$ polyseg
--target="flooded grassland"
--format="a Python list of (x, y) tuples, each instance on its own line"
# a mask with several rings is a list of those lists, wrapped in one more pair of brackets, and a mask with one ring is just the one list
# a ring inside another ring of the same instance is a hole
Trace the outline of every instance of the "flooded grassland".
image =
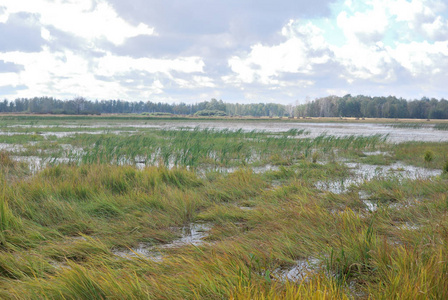
[(1, 117), (0, 122), (0, 164), (1, 172), (0, 231), (0, 298), (11, 299), (59, 298), (72, 299), (147, 299), (233, 298), (238, 299), (305, 298), (448, 298), (448, 130), (437, 124), (328, 123), (263, 120), (156, 120), (141, 118), (107, 118)]

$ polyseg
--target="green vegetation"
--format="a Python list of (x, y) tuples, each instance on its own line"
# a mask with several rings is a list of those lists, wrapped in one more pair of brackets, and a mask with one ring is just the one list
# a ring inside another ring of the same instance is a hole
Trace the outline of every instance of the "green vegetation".
[[(5, 100), (0, 103), (0, 112), (12, 113), (83, 115), (112, 114), (140, 114), (145, 113), (151, 116), (181, 115), (212, 116), (222, 116), (285, 117), (336, 117), (341, 119), (346, 117), (363, 118), (389, 118), (400, 119), (404, 118), (419, 119), (448, 119), (448, 99), (431, 99), (424, 97), (419, 100), (407, 100), (393, 96), (385, 97), (373, 97), (361, 95), (355, 96), (348, 94), (343, 97), (331, 96), (315, 99), (308, 103), (294, 106), (271, 103), (253, 103), (249, 104), (231, 103), (225, 103), (221, 100), (213, 99), (192, 104), (181, 103), (175, 104), (148, 102), (133, 102), (118, 100), (111, 100), (91, 101), (81, 97), (65, 101), (48, 97), (23, 98), (12, 101)], [(406, 123), (393, 125), (416, 129), (421, 128), (423, 124)], [(446, 131), (446, 124), (436, 128)]]
[[(0, 143), (7, 146), (0, 153), (0, 299), (358, 299), (443, 299), (448, 297), (448, 234), (448, 163), (447, 142), (390, 144), (382, 135), (337, 137), (329, 135), (310, 137), (304, 129), (277, 132), (218, 129), (156, 129), (138, 126), (146, 119), (130, 120), (93, 118), (63, 119), (28, 117), (14, 119), (0, 120), (0, 130), (11, 134), (0, 136)], [(346, 162), (386, 167), (396, 163), (437, 170), (439, 176), (403, 178), (399, 170), (374, 176), (369, 180), (358, 180), (357, 169), (349, 168)], [(338, 193), (320, 188), (322, 182), (340, 183), (353, 182)], [(21, 156), (42, 161), (37, 170), (30, 170), (27, 160), (18, 161)], [(60, 134), (77, 131), (79, 126), (79, 134)], [(35, 129), (45, 134), (34, 134)]]
[(425, 153), (424, 159), (426, 163), (431, 163), (429, 162), (433, 161), (434, 157), (434, 153), (430, 150), (427, 150)]
[[(309, 103), (295, 107), (295, 116), (301, 117), (305, 116), (312, 117), (329, 117), (382, 118), (397, 118), (426, 119), (448, 119), (448, 100), (442, 98), (439, 100), (433, 98), (431, 99), (424, 97), (419, 100), (407, 100), (391, 96), (387, 97), (373, 97), (361, 95), (355, 96), (348, 94), (343, 97), (331, 96), (316, 99)], [(422, 127), (422, 124), (408, 124), (393, 125), (417, 129)]]
[(439, 130), (448, 130), (448, 124), (442, 123), (438, 124), (436, 124), (434, 125), (434, 129)]
[[(403, 128), (416, 129), (420, 129), (424, 127), (425, 126), (421, 123), (398, 123), (394, 124), (390, 124), (389, 126), (395, 128)], [(441, 124), (437, 124), (435, 126), (439, 125)]]
[(193, 115), (198, 116), (226, 116), (227, 114), (225, 112), (217, 110), (202, 110), (197, 112)]

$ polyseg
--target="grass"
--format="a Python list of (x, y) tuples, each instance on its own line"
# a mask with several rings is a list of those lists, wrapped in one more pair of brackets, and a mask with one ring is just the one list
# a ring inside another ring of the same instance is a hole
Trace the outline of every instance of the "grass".
[[(424, 123), (397, 123), (393, 124), (389, 124), (386, 126), (389, 126), (393, 128), (398, 128), (415, 129), (420, 129), (424, 127)], [(435, 126), (439, 125), (441, 124), (438, 124)]]
[(396, 159), (412, 165), (437, 169), (442, 169), (444, 162), (448, 160), (448, 143), (446, 142), (434, 143), (436, 142), (429, 142), (425, 143), (421, 142), (408, 142), (399, 144), (394, 147), (394, 156)]
[[(385, 165), (395, 162), (442, 170), (448, 160), (446, 142), (389, 144), (383, 136), (362, 137), (358, 136), (338, 137), (323, 135), (312, 138), (299, 129), (277, 134), (260, 131), (197, 129), (191, 130), (144, 130), (127, 134), (110, 132), (99, 135), (82, 134), (38, 140), (26, 135), (10, 142), (24, 145), (28, 152), (55, 160), (33, 175), (8, 152), (0, 152), (1, 175), (0, 180), (0, 299), (223, 299), (359, 299), (447, 298), (448, 178), (445, 174), (432, 178), (406, 179), (393, 174), (361, 182), (338, 194), (316, 188), (317, 183), (351, 178), (354, 172), (343, 163), (343, 159), (366, 164)], [(85, 117), (80, 119), (40, 118), (7, 119), (20, 123), (97, 122), (95, 118)], [(201, 243), (181, 243), (189, 234), (184, 230), (192, 224), (207, 224)], [(298, 280), (287, 280), (279, 274), (297, 268), (302, 274)], [(378, 204), (376, 210), (367, 209), (361, 194)], [(313, 258), (316, 262), (311, 271), (303, 267), (302, 262)], [(258, 174), (253, 170), (267, 164), (275, 167)], [(386, 151), (390, 154), (363, 154), (375, 150)], [(145, 162), (146, 166), (137, 168), (135, 160)], [(147, 255), (136, 251), (140, 248), (147, 249)], [(233, 172), (219, 171), (232, 166)], [(431, 160), (425, 159), (425, 154), (431, 152)], [(71, 158), (62, 164), (60, 158)], [(122, 121), (111, 116), (111, 121)], [(134, 254), (120, 256), (116, 253)]]
[(434, 129), (439, 130), (448, 130), (448, 124), (444, 123), (438, 123), (440, 124), (435, 124), (434, 127)]

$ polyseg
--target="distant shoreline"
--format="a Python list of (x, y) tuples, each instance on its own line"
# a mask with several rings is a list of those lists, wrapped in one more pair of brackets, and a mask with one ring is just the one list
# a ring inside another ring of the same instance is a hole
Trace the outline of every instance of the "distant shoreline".
[(83, 115), (55, 114), (18, 113), (0, 113), (0, 119), (7, 119), (13, 117), (23, 117), (27, 119), (62, 119), (66, 118), (87, 119), (119, 119), (152, 120), (199, 120), (210, 121), (217, 120), (221, 121), (225, 120), (230, 121), (247, 121), (282, 122), (313, 123), (319, 122), (324, 123), (407, 123), (422, 123), (427, 124), (448, 123), (448, 119), (420, 119), (398, 118), (362, 118), (348, 117), (344, 118), (332, 117), (308, 117), (304, 118), (292, 117), (263, 117), (241, 116), (209, 116), (177, 115), (159, 116), (153, 115), (131, 114), (124, 113), (120, 114)]

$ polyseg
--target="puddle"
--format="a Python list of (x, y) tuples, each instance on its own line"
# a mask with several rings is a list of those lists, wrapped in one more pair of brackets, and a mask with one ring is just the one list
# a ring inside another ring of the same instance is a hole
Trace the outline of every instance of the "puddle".
[(306, 278), (308, 274), (316, 272), (319, 267), (320, 259), (310, 258), (312, 259), (297, 260), (295, 265), (290, 268), (280, 268), (274, 271), (273, 275), (282, 281), (302, 281)]
[(404, 230), (408, 230), (412, 231), (413, 230), (417, 230), (421, 228), (421, 225), (417, 225), (412, 223), (406, 222), (397, 228), (400, 228), (398, 229)]
[(354, 178), (346, 178), (336, 181), (320, 181), (315, 184), (316, 188), (320, 190), (324, 190), (336, 194), (340, 194), (347, 191), (351, 185), (357, 185), (363, 182), (363, 180), (358, 180)]
[[(392, 203), (381, 203), (383, 205), (388, 205), (389, 208), (397, 209), (399, 210), (415, 206), (417, 204), (418, 200), (408, 200), (404, 202)], [(377, 210), (380, 204), (379, 200), (372, 200), (364, 198), (364, 199), (360, 197), (361, 200), (369, 211), (373, 212)]]
[(20, 152), (25, 150), (25, 149), (22, 145), (16, 144), (14, 144), (0, 143), (0, 151), (14, 152), (15, 153)]
[(361, 184), (365, 181), (369, 181), (375, 178), (380, 178), (395, 177), (399, 179), (409, 179), (413, 180), (420, 179), (427, 179), (432, 177), (441, 175), (443, 171), (434, 169), (429, 169), (407, 165), (399, 162), (386, 166), (381, 166), (358, 163), (344, 163), (352, 170), (353, 175), (348, 178), (335, 181), (320, 181), (315, 184), (316, 188), (327, 191), (332, 192), (336, 194), (340, 194), (348, 191), (349, 187), (352, 185), (357, 185)]
[(252, 207), (239, 206), (238, 208), (242, 209), (240, 210), (245, 210), (250, 211), (255, 209)]
[(113, 251), (113, 254), (120, 257), (129, 259), (133, 258), (142, 257), (147, 258), (155, 262), (162, 262), (163, 260), (163, 255), (155, 249), (154, 248), (156, 247), (148, 247), (146, 244), (142, 243), (137, 247), (128, 249), (128, 250)]
[[(253, 173), (257, 174), (261, 174), (266, 172), (269, 171), (278, 171), (279, 167), (274, 165), (268, 164), (263, 166), (253, 167), (248, 166), (243, 168), (244, 169), (251, 169)], [(241, 169), (241, 167), (208, 167), (210, 168), (206, 168), (202, 169), (202, 172), (209, 172), (213, 171), (221, 173), (233, 173)]]
[(405, 178), (413, 180), (418, 179), (426, 179), (434, 176), (438, 176), (442, 174), (442, 170), (430, 169), (422, 168), (404, 164), (400, 162), (397, 162), (388, 166), (383, 166), (371, 165), (359, 163), (346, 163), (346, 165), (354, 171), (356, 177), (360, 177), (364, 180), (370, 180), (376, 177), (387, 176), (396, 176)]
[(179, 248), (183, 246), (190, 245), (198, 246), (204, 244), (203, 238), (208, 237), (208, 231), (212, 228), (212, 224), (208, 223), (191, 223), (190, 225), (186, 226), (180, 228), (181, 238), (175, 240), (171, 242), (171, 243), (153, 246), (147, 246), (149, 244), (141, 243), (136, 247), (126, 250), (114, 251), (113, 253), (118, 256), (125, 258), (129, 258), (142, 256), (150, 259), (156, 262), (160, 262), (163, 260), (163, 256), (160, 250), (164, 249)]
[(362, 202), (366, 205), (367, 209), (368, 210), (372, 212), (376, 211), (378, 208), (378, 203), (377, 201), (367, 200), (362, 200)]
[(382, 155), (386, 156), (391, 154), (388, 152), (386, 152), (378, 150), (379, 151), (363, 152), (364, 155), (369, 156)]
[(398, 210), (412, 207), (418, 204), (419, 200), (413, 199), (412, 200), (408, 200), (404, 202), (395, 203), (391, 203), (389, 206), (392, 208), (398, 209), (400, 209)]
[(192, 223), (188, 226), (181, 227), (181, 232), (182, 236), (181, 238), (173, 241), (171, 243), (158, 246), (158, 248), (166, 249), (167, 248), (176, 248), (181, 247), (185, 245), (192, 245), (196, 246), (200, 245), (204, 243), (203, 238), (208, 237), (208, 232), (212, 227), (212, 225), (208, 223)]
[(43, 169), (50, 164), (56, 164), (69, 163), (74, 160), (72, 160), (68, 158), (44, 158), (46, 159), (36, 156), (11, 156), (12, 159), (19, 162), (23, 162), (27, 163), (32, 174), (36, 174), (39, 171)]

